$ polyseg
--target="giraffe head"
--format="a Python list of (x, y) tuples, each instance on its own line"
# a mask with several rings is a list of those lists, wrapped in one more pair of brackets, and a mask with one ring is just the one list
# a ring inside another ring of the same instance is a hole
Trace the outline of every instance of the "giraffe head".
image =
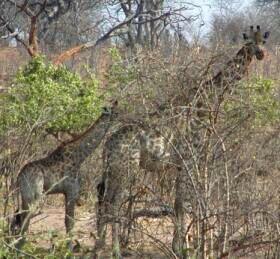
[(116, 110), (118, 105), (118, 101), (114, 100), (115, 101), (112, 101), (110, 106), (106, 106), (102, 107), (102, 111), (101, 112), (103, 116), (110, 116), (112, 117), (117, 116), (118, 112)]
[(254, 30), (254, 26), (250, 26), (249, 36), (247, 33), (243, 33), (243, 38), (245, 41), (246, 42), (245, 45), (248, 49), (248, 52), (253, 56), (255, 55), (258, 60), (262, 60), (264, 57), (264, 52), (262, 48), (261, 49), (261, 45), (265, 44), (268, 38), (269, 38), (270, 32), (268, 31), (262, 33), (261, 29), (259, 25), (257, 25), (256, 28), (256, 30)]

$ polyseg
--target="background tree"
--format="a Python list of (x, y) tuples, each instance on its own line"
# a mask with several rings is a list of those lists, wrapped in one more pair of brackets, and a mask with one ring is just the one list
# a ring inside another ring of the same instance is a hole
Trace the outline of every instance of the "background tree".
[[(193, 9), (200, 7), (189, 3), (180, 6), (180, 1), (172, 2), (161, 0), (149, 1), (145, 0), (137, 1), (133, 0), (125, 1), (110, 1), (108, 2), (100, 0), (92, 1), (87, 0), (71, 1), (60, 1), (54, 0), (42, 1), (18, 1), (6, 0), (1, 4), (2, 12), (0, 19), (3, 33), (7, 32), (12, 33), (16, 39), (26, 47), (31, 55), (37, 51), (38, 41), (41, 46), (51, 47), (56, 49), (67, 48), (83, 44), (83, 48), (90, 48), (104, 41), (113, 36), (125, 45), (133, 49), (137, 45), (147, 46), (153, 48), (157, 45), (161, 37), (168, 34), (167, 29), (172, 33), (176, 32), (179, 25), (185, 22), (190, 23), (199, 18), (199, 12), (194, 14)], [(29, 37), (28, 43), (18, 35), (22, 32)], [(18, 30), (16, 35), (13, 34)]]
[(274, 4), (279, 5), (280, 3), (280, 1), (278, 0), (255, 0), (256, 4), (264, 6), (265, 5)]
[[(87, 1), (83, 0), (77, 1), (67, 0), (63, 1), (53, 0), (49, 0), (45, 1), (41, 0), (33, 1), (5, 0), (1, 2), (0, 25), (2, 34), (11, 34), (18, 41), (25, 46), (31, 56), (38, 51), (38, 44), (47, 48), (50, 47), (53, 49), (59, 49), (71, 46), (71, 45), (86, 41), (86, 35), (90, 35), (95, 26), (93, 26), (101, 22), (93, 19), (95, 12), (97, 12), (101, 1)], [(95, 32), (91, 34), (97, 37), (98, 33)]]
[(124, 15), (126, 19), (130, 19), (125, 28), (124, 28), (120, 37), (125, 44), (133, 48), (137, 45), (146, 46), (150, 48), (153, 48), (158, 45), (160, 39), (167, 30), (172, 31), (176, 33), (177, 28), (185, 22), (189, 23), (199, 18), (199, 12), (197, 13), (190, 14), (190, 11), (199, 7), (190, 3), (182, 5), (180, 5), (180, 1), (172, 1), (156, 0), (150, 1), (146, 0), (136, 1), (135, 0), (123, 1), (114, 1), (116, 8), (114, 15), (117, 19)]

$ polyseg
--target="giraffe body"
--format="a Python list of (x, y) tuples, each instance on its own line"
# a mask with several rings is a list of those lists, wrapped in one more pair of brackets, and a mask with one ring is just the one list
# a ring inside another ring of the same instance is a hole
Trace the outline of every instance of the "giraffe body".
[[(165, 176), (170, 180), (169, 184), (175, 185), (177, 195), (181, 199), (176, 199), (175, 214), (180, 210), (184, 211), (183, 207), (186, 201), (186, 191), (181, 183), (187, 180), (182, 173), (182, 162), (177, 153), (181, 151), (177, 141), (185, 129), (181, 123), (176, 124), (181, 126), (171, 129), (167, 127), (163, 127), (159, 129), (153, 128), (144, 128), (138, 125), (125, 125), (112, 134), (106, 142), (104, 147), (103, 162), (104, 169), (102, 181), (98, 187), (97, 223), (98, 229), (98, 234), (101, 239), (101, 244), (104, 244), (105, 232), (105, 226), (108, 221), (112, 222), (112, 230), (113, 254), (115, 258), (121, 257), (120, 252), (119, 238), (120, 228), (120, 221), (125, 216), (124, 211), (124, 205), (129, 198), (136, 195), (143, 186), (156, 192), (154, 186), (160, 182), (161, 178)], [(176, 240), (182, 239), (179, 235), (180, 231), (176, 230)]]
[[(80, 189), (80, 184), (79, 165), (72, 160), (70, 161), (69, 157), (64, 155), (63, 149), (57, 149), (51, 156), (35, 161), (29, 163), (23, 167), (18, 176), (17, 181), (21, 195), (22, 203), (22, 210), (27, 212), (23, 212), (22, 223), (30, 211), (30, 205), (41, 207), (38, 203), (43, 202), (43, 193), (52, 194), (64, 194), (65, 198), (65, 208), (66, 214), (65, 221), (66, 231), (69, 232), (73, 228), (74, 222), (74, 207), (79, 197)], [(22, 230), (24, 233), (28, 226), (28, 222), (26, 222)], [(36, 214), (39, 211), (35, 211), (32, 213)]]

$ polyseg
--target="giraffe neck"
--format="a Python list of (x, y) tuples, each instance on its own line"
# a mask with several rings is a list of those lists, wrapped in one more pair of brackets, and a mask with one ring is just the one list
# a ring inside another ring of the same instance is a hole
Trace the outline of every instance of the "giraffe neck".
[(225, 93), (229, 91), (235, 87), (237, 82), (242, 79), (242, 78), (246, 73), (251, 62), (253, 58), (253, 53), (251, 45), (246, 44), (238, 51), (234, 58), (227, 62), (223, 69), (222, 69), (214, 76), (209, 80), (204, 83), (200, 88), (196, 86), (190, 91), (190, 95), (191, 99), (189, 100), (193, 100), (195, 96), (198, 96), (198, 100), (195, 103), (195, 108), (198, 112), (198, 117), (200, 118), (204, 117), (207, 112), (208, 108), (206, 104), (203, 96), (207, 95), (207, 91), (212, 89), (216, 96), (222, 101)]
[(106, 115), (102, 115), (96, 122), (95, 124), (91, 126), (88, 130), (77, 139), (70, 143), (65, 147), (66, 152), (70, 155), (72, 159), (77, 165), (81, 164), (84, 160), (94, 152), (101, 142), (106, 134), (109, 128), (110, 124), (110, 116)]
[(227, 63), (223, 69), (216, 74), (213, 78), (206, 82), (206, 85), (211, 85), (214, 87), (225, 89), (225, 88), (234, 87), (236, 82), (242, 79), (242, 78), (246, 73), (250, 64), (252, 61), (253, 57), (253, 53), (249, 45), (244, 45), (237, 53), (235, 57)]
[(107, 115), (101, 115), (94, 124), (89, 127), (86, 131), (74, 139), (63, 143), (54, 150), (51, 154), (46, 157), (47, 160), (53, 163), (60, 161), (69, 161), (75, 165), (73, 166), (79, 167), (87, 157), (91, 155), (99, 145), (107, 132), (110, 126), (111, 116)]
[[(219, 97), (219, 103), (223, 102), (224, 94), (229, 91), (235, 87), (237, 82), (245, 75), (251, 62), (253, 58), (253, 52), (250, 45), (246, 44), (238, 51), (234, 58), (227, 62), (224, 68), (217, 73), (217, 74), (204, 84), (202, 88), (195, 87), (191, 92), (190, 96), (199, 96), (197, 100), (194, 105), (195, 108), (194, 111), (196, 114), (189, 122), (189, 128), (192, 133), (193, 141), (194, 145), (198, 146), (201, 141), (202, 135), (205, 134), (205, 129), (207, 132), (207, 124), (211, 119), (213, 115), (216, 116), (216, 115), (208, 111), (214, 108), (208, 106), (205, 98), (205, 94), (211, 89), (215, 92), (215, 96)], [(200, 131), (204, 128), (203, 132)]]

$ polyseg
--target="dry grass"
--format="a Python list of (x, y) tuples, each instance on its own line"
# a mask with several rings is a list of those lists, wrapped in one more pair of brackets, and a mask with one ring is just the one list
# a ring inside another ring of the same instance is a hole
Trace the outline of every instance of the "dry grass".
[[(138, 220), (135, 224), (130, 246), (132, 254), (126, 258), (166, 258), (157, 240), (163, 243), (170, 248), (173, 228), (169, 218), (155, 220), (151, 219), (144, 219)], [(47, 201), (47, 205), (42, 214), (33, 219), (29, 233), (33, 236), (42, 235), (46, 237), (41, 241), (37, 241), (36, 246), (47, 248), (50, 246), (50, 241), (46, 234), (51, 231), (56, 231), (63, 235), (64, 231), (64, 211), (62, 198), (57, 198), (57, 196), (50, 196)], [(77, 216), (76, 225), (74, 231), (74, 238), (78, 239), (84, 247), (92, 248), (94, 244), (94, 239), (92, 233), (95, 234), (95, 217), (93, 201), (87, 199), (85, 207), (77, 208)], [(23, 50), (8, 47), (0, 49), (0, 86), (6, 84), (12, 77), (20, 65), (25, 63), (29, 59)], [(102, 83), (106, 84), (104, 75), (106, 72), (111, 59), (108, 57), (107, 48), (97, 53), (85, 52), (80, 56), (76, 56), (67, 64), (77, 71), (83, 71), (83, 64), (91, 64), (94, 58), (96, 69), (98, 73), (98, 78), (101, 79)], [(274, 47), (269, 53), (267, 50), (267, 56), (263, 62), (253, 62), (248, 77), (256, 75), (278, 80), (280, 73), (280, 52), (278, 47)], [(95, 158), (93, 164), (86, 166), (86, 173), (90, 173), (94, 167), (95, 173), (94, 177), (91, 175), (86, 177), (86, 181), (90, 181), (94, 182), (101, 171), (100, 159), (97, 163)], [(271, 190), (272, 198), (276, 195), (272, 192), (277, 191), (277, 174), (280, 168), (276, 166), (273, 169), (273, 176), (269, 173), (270, 177), (274, 177), (273, 184), (271, 183), (272, 189), (268, 191), (267, 198)], [(200, 60), (197, 64), (209, 59), (209, 53), (199, 52), (195, 49), (192, 53), (194, 59)], [(110, 236), (110, 232), (108, 232), (107, 251), (104, 252), (104, 258), (109, 258)], [(263, 159), (268, 164), (268, 159), (263, 158), (263, 150), (259, 151), (255, 154), (259, 160)], [(244, 145), (246, 149), (244, 153), (254, 153), (247, 147)], [(247, 195), (246, 190), (241, 190), (241, 194)], [(96, 183), (90, 183), (90, 188), (94, 187)], [(267, 171), (272, 168), (272, 165), (268, 165)], [(257, 258), (249, 255), (245, 258)], [(263, 188), (257, 191), (263, 193)], [(278, 149), (274, 147), (272, 152)], [(257, 162), (253, 161), (254, 167)], [(244, 188), (247, 186), (243, 182)], [(270, 146), (265, 148), (269, 150)], [(276, 187), (273, 189), (274, 184)], [(243, 257), (238, 255), (237, 257)]]

